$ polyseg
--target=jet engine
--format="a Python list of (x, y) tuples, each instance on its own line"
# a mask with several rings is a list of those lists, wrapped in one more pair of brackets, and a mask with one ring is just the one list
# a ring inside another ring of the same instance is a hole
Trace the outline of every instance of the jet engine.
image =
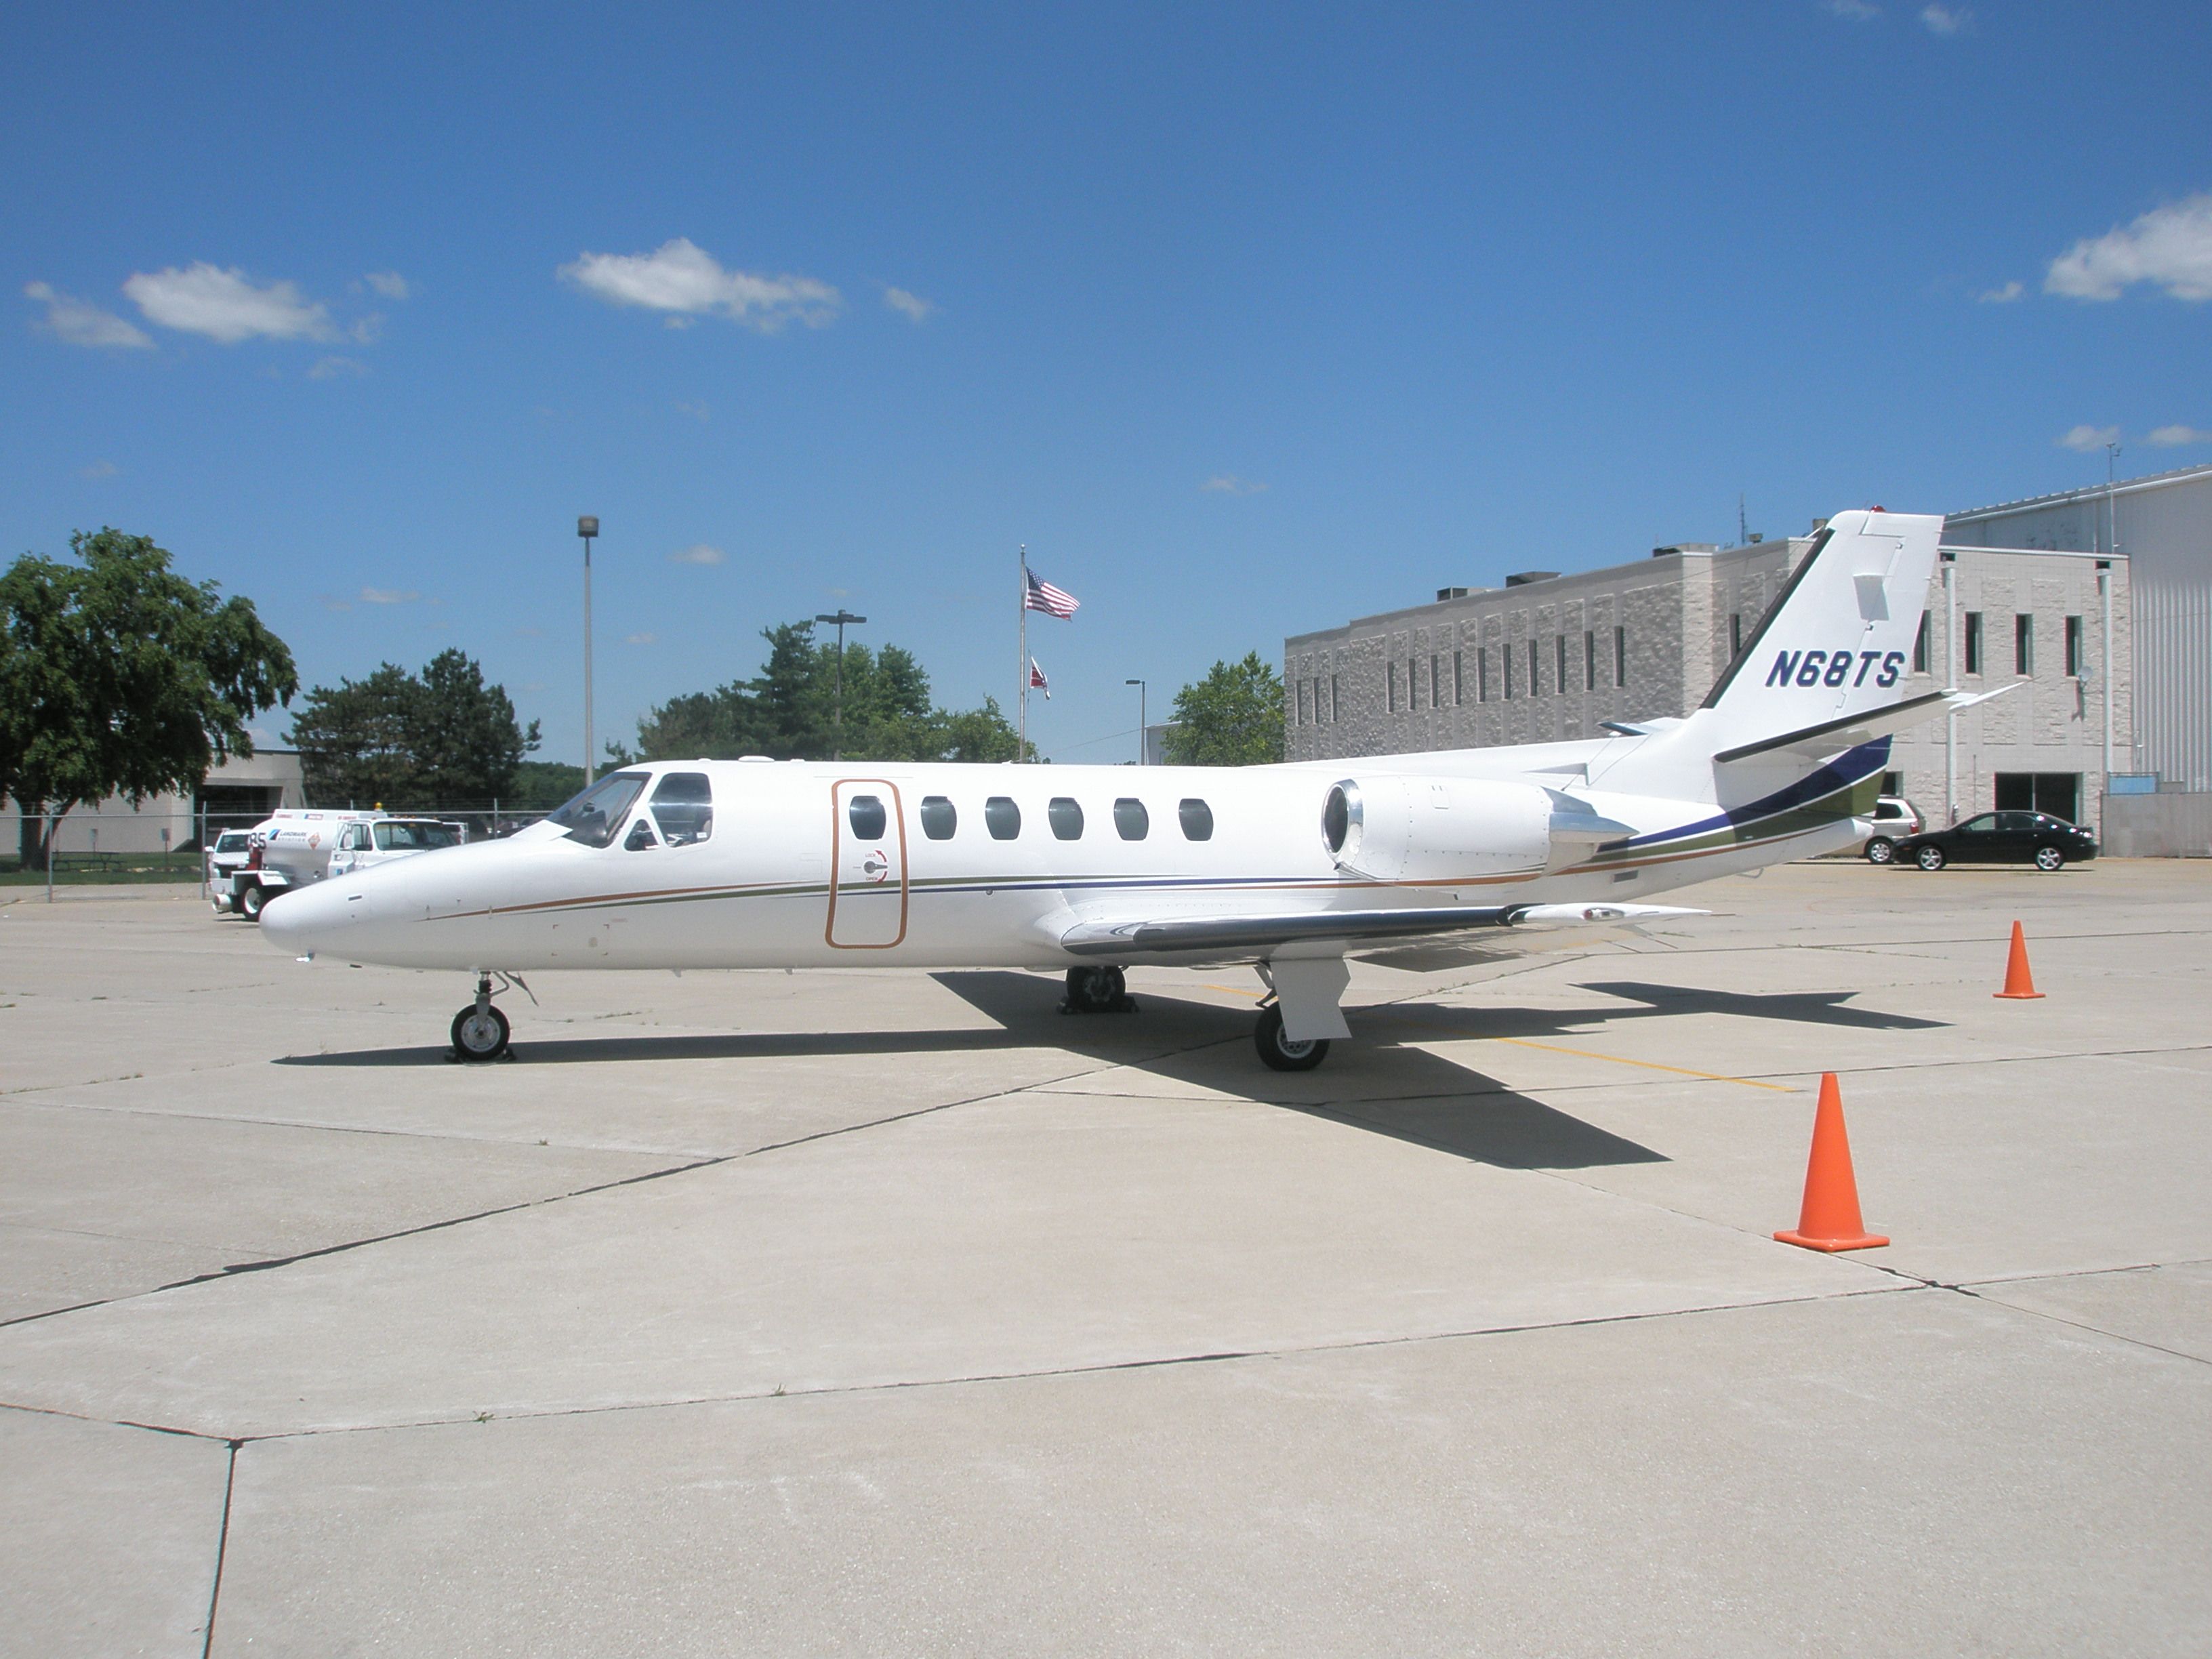
[(1599, 817), (1571, 797), (1528, 783), (1455, 778), (1383, 775), (1339, 781), (1327, 792), (1322, 814), (1322, 837), (1333, 860), (1344, 873), (1380, 881), (1437, 885), (1533, 878), (1581, 862), (1601, 843), (1632, 835), (1631, 827)]

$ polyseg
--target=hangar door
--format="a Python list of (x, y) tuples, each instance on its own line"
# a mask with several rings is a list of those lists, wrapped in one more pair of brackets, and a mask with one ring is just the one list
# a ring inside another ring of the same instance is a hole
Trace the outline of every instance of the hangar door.
[(835, 948), (887, 949), (902, 942), (906, 931), (908, 898), (904, 819), (897, 787), (883, 780), (850, 779), (838, 781), (832, 787), (831, 878), (826, 927), (827, 942)]

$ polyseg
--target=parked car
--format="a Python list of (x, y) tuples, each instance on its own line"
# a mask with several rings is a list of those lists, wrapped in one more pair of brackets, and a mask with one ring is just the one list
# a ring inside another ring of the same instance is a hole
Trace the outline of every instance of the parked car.
[(1913, 864), (1926, 871), (1939, 870), (1949, 863), (2029, 862), (2045, 872), (2056, 871), (2069, 861), (2084, 861), (2095, 858), (2098, 842), (2091, 832), (2051, 814), (2029, 811), (2001, 811), (1980, 813), (1953, 827), (1901, 838), (1893, 846), (1894, 861)]
[(1925, 819), (1916, 806), (1902, 797), (1880, 796), (1871, 816), (1875, 824), (1874, 832), (1862, 848), (1863, 855), (1872, 864), (1887, 864), (1892, 861), (1896, 843), (1905, 837), (1917, 835), (1925, 828)]

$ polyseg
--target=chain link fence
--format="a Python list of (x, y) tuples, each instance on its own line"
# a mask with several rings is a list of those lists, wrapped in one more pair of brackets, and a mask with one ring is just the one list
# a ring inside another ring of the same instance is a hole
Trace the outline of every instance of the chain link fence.
[[(226, 834), (243, 836), (270, 815), (265, 811), (165, 810), (151, 805), (144, 811), (75, 809), (54, 819), (31, 812), (32, 842), (45, 841), (48, 858), (31, 857), (24, 832), (26, 814), (13, 807), (0, 812), (0, 885), (46, 885), (95, 883), (198, 882), (204, 892), (209, 883), (212, 854)], [(386, 813), (390, 817), (432, 818), (458, 826), (467, 842), (501, 838), (544, 817), (545, 810), (500, 808), (436, 808)], [(349, 808), (321, 808), (337, 813)]]

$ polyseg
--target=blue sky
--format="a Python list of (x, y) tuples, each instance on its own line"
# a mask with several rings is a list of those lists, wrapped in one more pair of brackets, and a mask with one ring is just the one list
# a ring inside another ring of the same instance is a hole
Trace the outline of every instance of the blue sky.
[(11, 6), (0, 23), (0, 260), (15, 317), (0, 332), (0, 554), (64, 552), (70, 531), (109, 524), (156, 536), (189, 572), (252, 595), (317, 683), (461, 646), (544, 722), (548, 758), (580, 757), (578, 513), (598, 514), (599, 726), (624, 733), (647, 703), (753, 672), (763, 625), (847, 605), (922, 656), (947, 702), (1012, 698), (1015, 547), (1085, 608), (1030, 629), (1055, 697), (1032, 706), (1033, 735), (1061, 760), (1121, 759), (1140, 675), (1165, 699), (1216, 659), (1514, 569), (1615, 562), (1667, 541), (1734, 539), (1740, 491), (1753, 529), (1779, 535), (1845, 506), (1950, 510), (2101, 479), (2104, 428), (2118, 428), (2125, 474), (2212, 459), (2212, 8), (1749, 0), (1711, 5), (425, 8)]

